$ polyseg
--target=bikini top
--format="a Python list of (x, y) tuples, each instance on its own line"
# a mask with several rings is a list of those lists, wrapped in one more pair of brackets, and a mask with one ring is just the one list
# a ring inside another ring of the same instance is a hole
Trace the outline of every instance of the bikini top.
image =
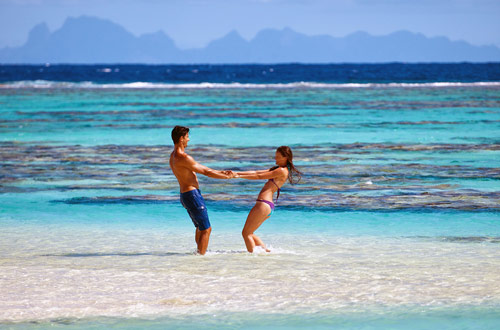
[(276, 185), (277, 189), (277, 195), (276, 202), (278, 201), (280, 194), (281, 189), (280, 188), (276, 183), (272, 177), (270, 180), (269, 178), (269, 181)]

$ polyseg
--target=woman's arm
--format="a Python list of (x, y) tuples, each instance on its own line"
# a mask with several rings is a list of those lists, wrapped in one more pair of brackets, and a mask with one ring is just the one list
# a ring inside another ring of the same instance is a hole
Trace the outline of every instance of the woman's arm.
[(282, 175), (285, 169), (283, 168), (278, 167), (277, 169), (271, 170), (250, 171), (240, 172), (236, 172), (236, 177), (245, 179), (256, 180), (265, 180), (278, 177)]
[(250, 171), (234, 172), (237, 173), (242, 174), (242, 175), (259, 174), (265, 173), (270, 171), (272, 169), (268, 169), (266, 170)]

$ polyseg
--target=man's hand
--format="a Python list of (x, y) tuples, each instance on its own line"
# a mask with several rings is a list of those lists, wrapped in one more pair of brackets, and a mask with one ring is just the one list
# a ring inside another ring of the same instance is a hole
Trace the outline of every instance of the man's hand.
[(227, 179), (231, 179), (237, 177), (236, 173), (235, 173), (231, 170), (226, 170), (221, 172), (227, 176)]

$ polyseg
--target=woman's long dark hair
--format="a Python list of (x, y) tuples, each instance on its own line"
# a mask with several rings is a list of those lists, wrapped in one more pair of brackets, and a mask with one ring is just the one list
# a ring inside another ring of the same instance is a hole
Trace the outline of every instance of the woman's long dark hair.
[[(299, 182), (301, 180), (302, 174), (294, 165), (293, 162), (293, 154), (291, 148), (287, 146), (280, 146), (277, 150), (282, 156), (287, 158), (288, 178), (288, 179), (291, 184), (295, 184)], [(277, 166), (274, 167), (269, 170), (273, 170), (279, 167)]]

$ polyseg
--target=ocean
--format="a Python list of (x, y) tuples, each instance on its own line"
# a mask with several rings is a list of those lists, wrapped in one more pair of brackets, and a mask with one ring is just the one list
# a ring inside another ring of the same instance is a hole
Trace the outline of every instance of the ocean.
[[(412, 63), (315, 65), (295, 64), (255, 65), (0, 65), (0, 329), (196, 329), (497, 329), (500, 325), (500, 63), (416, 64)], [(236, 179), (219, 180), (198, 176), (213, 228), (207, 256), (195, 255), (194, 228), (179, 200), (179, 188), (167, 162), (173, 146), (169, 133), (176, 124), (190, 127), (190, 143), (186, 151), (199, 162), (214, 169), (257, 170), (273, 167), (275, 149), (283, 144), (292, 147), (295, 164), (304, 174), (300, 184), (284, 184), (275, 212), (256, 232), (272, 250), (247, 253), (240, 233), (264, 181)]]

